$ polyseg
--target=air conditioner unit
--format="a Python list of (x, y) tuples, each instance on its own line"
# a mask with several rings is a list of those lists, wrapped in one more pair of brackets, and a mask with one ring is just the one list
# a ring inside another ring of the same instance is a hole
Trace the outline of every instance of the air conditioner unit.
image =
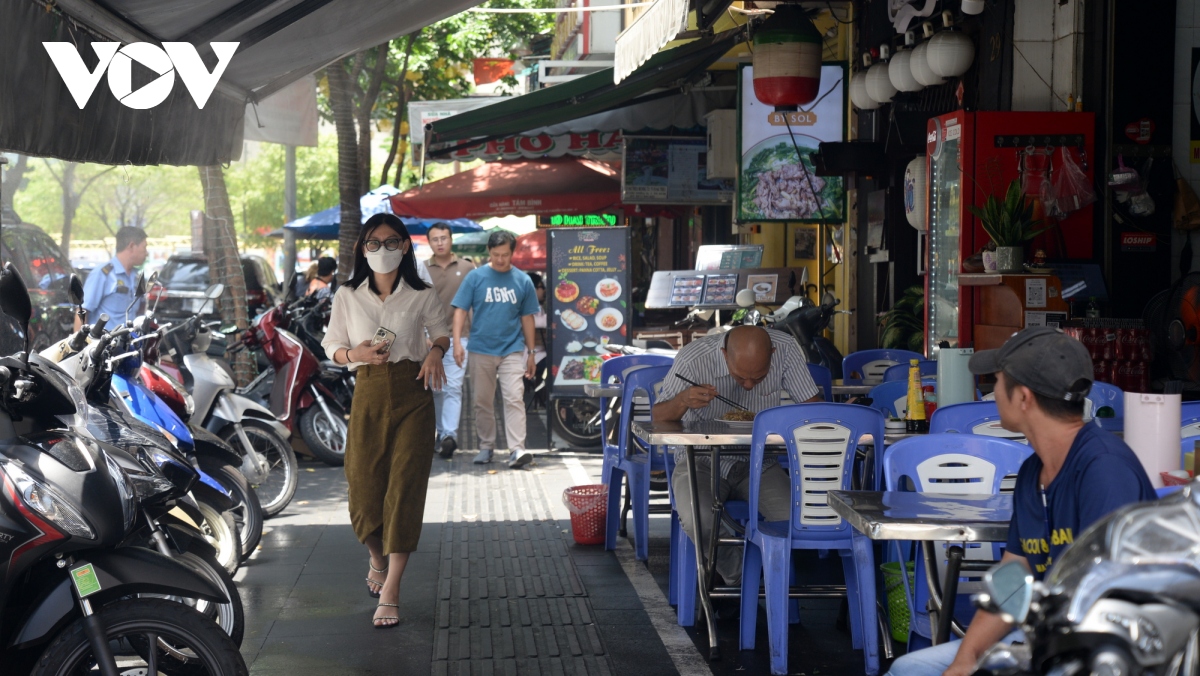
[(705, 116), (707, 127), (707, 178), (736, 178), (738, 156), (736, 123), (737, 119), (736, 110), (713, 110)]

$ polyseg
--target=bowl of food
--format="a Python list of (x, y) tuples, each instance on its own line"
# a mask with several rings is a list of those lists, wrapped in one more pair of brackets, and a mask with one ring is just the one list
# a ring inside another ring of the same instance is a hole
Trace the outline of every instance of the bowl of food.
[(734, 426), (744, 427), (748, 426), (752, 427), (754, 422), (755, 412), (741, 409), (734, 409), (727, 412), (720, 417), (720, 420)]
[(587, 329), (587, 320), (579, 314), (571, 310), (567, 310), (562, 312), (560, 316), (564, 325), (569, 329), (578, 332)]
[(610, 307), (602, 310), (597, 314), (595, 320), (596, 324), (602, 331), (609, 332), (619, 329), (623, 323), (623, 316), (619, 310)]
[(569, 280), (562, 280), (555, 286), (555, 296), (558, 301), (565, 303), (573, 302), (579, 295), (580, 290), (577, 284)]
[(612, 302), (620, 298), (622, 287), (618, 280), (611, 278), (606, 278), (599, 281), (596, 286), (595, 292), (600, 299), (606, 302)]
[(576, 303), (575, 307), (577, 312), (583, 315), (592, 315), (596, 313), (599, 307), (600, 302), (596, 297), (590, 296), (582, 296)]

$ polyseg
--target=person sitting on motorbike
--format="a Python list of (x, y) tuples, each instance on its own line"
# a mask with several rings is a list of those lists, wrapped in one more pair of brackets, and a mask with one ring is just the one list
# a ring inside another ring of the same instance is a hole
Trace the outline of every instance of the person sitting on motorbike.
[(331, 257), (321, 257), (316, 264), (316, 269), (314, 277), (310, 280), (305, 295), (310, 296), (315, 294), (318, 299), (328, 297), (331, 292), (333, 280), (337, 269), (337, 261)]
[[(1025, 435), (1034, 452), (1020, 467), (1013, 495), (1013, 514), (1003, 561), (1022, 561), (1039, 581), (1068, 546), (1090, 525), (1128, 503), (1156, 499), (1156, 492), (1136, 455), (1121, 439), (1095, 425), (1083, 423), (1085, 400), (1092, 385), (1093, 365), (1086, 347), (1054, 327), (1032, 327), (1015, 334), (1001, 348), (974, 353), (968, 366), (975, 375), (995, 374), (995, 398), (1003, 428)], [(889, 676), (964, 676), (974, 673), (980, 656), (998, 641), (1023, 642), (1023, 634), (994, 614), (981, 610), (976, 612), (962, 641), (956, 641), (913, 652), (894, 661)]]
[[(738, 326), (723, 334), (707, 336), (693, 341), (680, 350), (663, 383), (662, 390), (652, 411), (653, 421), (678, 421), (717, 420), (734, 409), (715, 397), (719, 394), (755, 413), (779, 405), (784, 390), (795, 403), (821, 401), (821, 396), (794, 338), (784, 333), (755, 326)], [(759, 509), (768, 521), (788, 520), (791, 501), (791, 487), (788, 475), (771, 457), (764, 461)], [(746, 456), (721, 457), (719, 469), (721, 500), (747, 500), (749, 488), (749, 462)], [(740, 547), (720, 547), (717, 554), (716, 570), (729, 585), (737, 585), (741, 577), (742, 555)], [(688, 504), (691, 493), (683, 447), (677, 447), (672, 483), (678, 505)], [(708, 458), (701, 457), (695, 462), (700, 505), (712, 505), (711, 469)], [(702, 534), (706, 543), (712, 532), (712, 509), (702, 508), (700, 512)], [(680, 508), (679, 515), (687, 535), (696, 541), (690, 510)], [(698, 384), (690, 386), (684, 378)]]

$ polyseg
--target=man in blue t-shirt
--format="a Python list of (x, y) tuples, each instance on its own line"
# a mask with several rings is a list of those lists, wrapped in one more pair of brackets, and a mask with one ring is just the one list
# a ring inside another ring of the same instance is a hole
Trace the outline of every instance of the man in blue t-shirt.
[(507, 463), (510, 468), (524, 467), (532, 460), (532, 455), (525, 447), (526, 427), (523, 378), (533, 378), (535, 369), (534, 317), (539, 307), (534, 285), (526, 273), (513, 267), (511, 261), (516, 239), (510, 232), (496, 231), (488, 239), (489, 263), (467, 274), (450, 304), (454, 308), (453, 331), (453, 352), (456, 363), (461, 367), (467, 355), (461, 340), (468, 310), (472, 312), (469, 339), (470, 353), (469, 366), (474, 392), (477, 431), (481, 450), (474, 460), (477, 465), (491, 462), (495, 446), (496, 426), (494, 403), (496, 382), (499, 378), (504, 406), (505, 428), (510, 454)]
[[(1035, 452), (1020, 467), (1013, 495), (1014, 508), (1004, 561), (1022, 561), (1039, 580), (1085, 528), (1128, 503), (1156, 499), (1155, 491), (1139, 460), (1123, 441), (1095, 425), (1083, 423), (1084, 402), (1092, 384), (1092, 364), (1088, 351), (1080, 342), (1051, 327), (1033, 327), (1017, 333), (999, 349), (977, 352), (968, 363), (971, 373), (996, 375), (995, 397), (1003, 428), (1023, 434)], [(977, 661), (988, 648), (1007, 636), (1009, 641), (1023, 641), (1020, 632), (991, 612), (977, 611), (963, 640), (936, 646), (901, 657), (890, 667), (889, 676), (964, 676), (974, 673)]]

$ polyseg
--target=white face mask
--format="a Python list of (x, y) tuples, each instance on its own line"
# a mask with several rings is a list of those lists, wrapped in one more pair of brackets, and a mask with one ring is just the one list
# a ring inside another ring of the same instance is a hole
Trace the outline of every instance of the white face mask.
[(399, 267), (405, 253), (400, 249), (393, 251), (388, 251), (382, 246), (378, 251), (372, 252), (368, 251), (364, 252), (367, 261), (371, 269), (375, 272), (382, 274), (387, 274), (393, 272)]

